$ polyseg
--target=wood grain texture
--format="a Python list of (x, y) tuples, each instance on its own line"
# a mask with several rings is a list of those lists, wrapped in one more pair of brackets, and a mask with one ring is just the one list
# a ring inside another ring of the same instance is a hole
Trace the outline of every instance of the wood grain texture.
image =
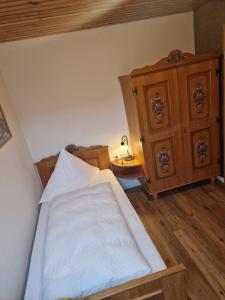
[[(131, 74), (132, 83), (130, 87), (134, 92), (136, 101), (131, 93), (127, 92), (128, 84), (121, 79), (123, 91), (125, 105), (132, 144), (135, 150), (136, 156), (139, 149), (145, 173), (145, 178), (144, 186), (151, 195), (156, 198), (158, 193), (180, 186), (209, 178), (213, 181), (220, 172), (219, 167), (220, 163), (219, 140), (219, 113), (218, 60), (218, 53), (208, 53), (201, 55), (193, 55), (189, 53), (183, 53), (180, 49), (175, 49), (169, 55), (153, 65), (135, 69)], [(138, 140), (137, 135), (139, 131), (142, 138), (142, 145)]]
[(144, 224), (147, 231), (151, 237), (162, 257), (169, 267), (179, 263), (183, 263), (187, 269), (187, 273), (185, 279), (188, 297), (192, 300), (214, 300), (225, 299), (225, 281), (224, 279), (225, 269), (225, 190), (224, 185), (217, 183), (213, 186), (209, 183), (205, 182), (200, 184), (178, 189), (176, 191), (164, 193), (159, 199), (150, 202), (148, 198), (141, 188), (129, 190), (127, 194)]
[(155, 300), (159, 299), (166, 300), (186, 300), (186, 292), (184, 284), (184, 278), (185, 270), (184, 265), (180, 264), (161, 271), (136, 279), (122, 285), (112, 288), (103, 291), (93, 295), (89, 296), (83, 298), (83, 300), (98, 300), (102, 299), (107, 300), (140, 300), (144, 299)]
[(210, 51), (219, 51), (222, 55), (223, 49), (223, 25), (225, 21), (225, 1), (217, 0), (211, 0), (206, 2), (202, 6), (197, 8), (194, 12), (194, 21), (195, 37), (195, 41), (196, 53), (204, 53)]
[[(104, 290), (95, 294), (78, 299), (80, 300), (186, 300), (187, 296), (185, 286), (184, 275), (185, 277), (185, 268), (182, 264), (178, 264), (164, 270), (139, 278), (118, 286)], [(72, 300), (69, 298), (62, 298), (58, 300)]]
[(225, 49), (224, 29), (223, 29), (225, 21), (225, 1), (217, 0), (208, 1), (194, 11), (194, 22), (195, 44), (195, 49), (197, 54), (203, 53), (209, 51), (217, 51), (221, 54), (220, 65), (221, 72), (220, 81), (220, 118), (221, 116), (220, 128), (221, 146), (220, 144), (221, 158), (221, 170), (224, 177), (225, 173), (225, 153), (224, 149), (225, 133), (225, 127), (224, 118), (225, 114), (224, 95), (224, 64), (223, 53)]
[(217, 120), (219, 117), (219, 97), (218, 93), (219, 89), (218, 84), (218, 78), (216, 75), (216, 69), (219, 69), (218, 60), (211, 60), (191, 65), (185, 67), (179, 68), (178, 72), (180, 91), (180, 96), (182, 100), (182, 110), (181, 108), (183, 126), (185, 131), (184, 134), (184, 150), (186, 151), (185, 156), (187, 175), (187, 182), (193, 182), (207, 178), (214, 177), (219, 175), (219, 167), (218, 162), (220, 158), (219, 149), (219, 124)]
[(126, 161), (122, 158), (123, 159), (118, 159), (111, 162), (111, 167), (114, 174), (117, 177), (128, 179), (132, 179), (133, 178), (135, 179), (144, 177), (144, 173), (142, 165), (140, 161), (136, 158), (130, 161)]
[[(142, 76), (135, 78), (135, 85), (138, 89), (137, 104), (141, 132), (144, 137), (143, 148), (146, 166), (145, 168), (147, 172), (145, 175), (151, 179), (149, 190), (152, 195), (160, 191), (169, 189), (173, 186), (185, 184), (185, 179), (183, 175), (184, 166), (184, 162), (182, 158), (183, 151), (182, 132), (181, 127), (182, 125), (179, 107), (179, 91), (177, 88), (177, 75), (175, 69), (170, 69), (163, 72), (154, 73), (151, 75)], [(158, 120), (153, 107), (155, 101), (162, 101), (163, 108), (162, 117)], [(164, 164), (160, 158), (161, 157), (166, 159), (168, 158), (170, 162)], [(159, 95), (157, 99), (157, 94)]]
[(0, 42), (10, 41), (47, 35), (52, 34), (103, 26), (133, 21), (149, 18), (174, 14), (190, 11), (197, 8), (208, 0), (156, 0), (157, 1), (149, 0), (112, 0), (108, 1), (104, 0), (79, 0), (75, 1), (69, 0), (10, 0), (10, 1), (0, 1)]
[[(162, 58), (161, 60), (154, 64), (149, 66), (145, 66), (140, 68), (137, 68), (131, 72), (131, 76), (134, 78), (135, 77), (142, 76), (149, 73), (157, 71), (162, 71), (175, 68), (176, 67), (180, 67), (185, 65), (207, 61), (214, 58), (218, 59), (219, 55), (220, 56), (219, 52), (215, 51), (208, 52), (203, 54), (195, 55), (194, 55), (190, 53), (183, 53), (180, 49), (176, 49), (170, 52), (167, 57)], [(174, 53), (177, 53), (175, 52), (180, 52), (183, 54), (183, 58), (176, 60), (168, 62), (169, 57)]]

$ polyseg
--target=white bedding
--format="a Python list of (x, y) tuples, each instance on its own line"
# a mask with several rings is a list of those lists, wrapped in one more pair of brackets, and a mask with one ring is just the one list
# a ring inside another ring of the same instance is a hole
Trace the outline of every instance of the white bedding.
[[(100, 174), (92, 181), (91, 185), (95, 185), (104, 182), (110, 182), (120, 208), (134, 239), (140, 251), (150, 267), (152, 272), (156, 272), (166, 268), (166, 267), (157, 250), (144, 228), (142, 223), (136, 213), (123, 190), (110, 170), (104, 170), (98, 173)], [(47, 221), (48, 219), (49, 203), (47, 203), (42, 205), (39, 218), (36, 235), (34, 243), (26, 289), (25, 296), (25, 300), (39, 300), (43, 299), (43, 274), (42, 274), (44, 262), (44, 248), (46, 236)]]
[(103, 183), (77, 191), (64, 194), (59, 197), (55, 198), (51, 204), (47, 230), (47, 236), (45, 250), (45, 262), (43, 276), (44, 300), (52, 300), (65, 297), (75, 298), (88, 296), (97, 292), (129, 281), (151, 273), (151, 269), (140, 252), (132, 236), (111, 188), (110, 183)]

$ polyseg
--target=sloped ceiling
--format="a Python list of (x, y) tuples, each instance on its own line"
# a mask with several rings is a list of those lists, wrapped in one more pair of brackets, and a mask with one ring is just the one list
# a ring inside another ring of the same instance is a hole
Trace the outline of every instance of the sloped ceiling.
[(121, 23), (150, 18), (191, 11), (202, 5), (210, 0), (73, 0), (2, 0), (0, 3), (0, 42), (10, 41), (47, 35), (78, 30)]

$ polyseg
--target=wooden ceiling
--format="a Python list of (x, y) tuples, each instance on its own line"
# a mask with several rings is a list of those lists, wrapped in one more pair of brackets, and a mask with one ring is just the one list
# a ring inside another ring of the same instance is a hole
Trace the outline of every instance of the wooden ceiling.
[(4, 42), (53, 34), (78, 30), (127, 22), (155, 17), (185, 12), (195, 9), (209, 0), (0, 0), (0, 42)]

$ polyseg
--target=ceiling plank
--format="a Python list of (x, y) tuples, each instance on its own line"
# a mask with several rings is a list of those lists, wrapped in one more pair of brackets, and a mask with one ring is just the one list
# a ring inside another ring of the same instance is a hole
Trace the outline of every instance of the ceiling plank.
[[(6, 0), (0, 2), (0, 42), (12, 41), (15, 40), (42, 36), (59, 33), (110, 25), (156, 17), (185, 12), (193, 10), (193, 5), (197, 5), (196, 0), (164, 0), (78, 0), (74, 1), (70, 0)], [(201, 5), (207, 0), (198, 0)]]

